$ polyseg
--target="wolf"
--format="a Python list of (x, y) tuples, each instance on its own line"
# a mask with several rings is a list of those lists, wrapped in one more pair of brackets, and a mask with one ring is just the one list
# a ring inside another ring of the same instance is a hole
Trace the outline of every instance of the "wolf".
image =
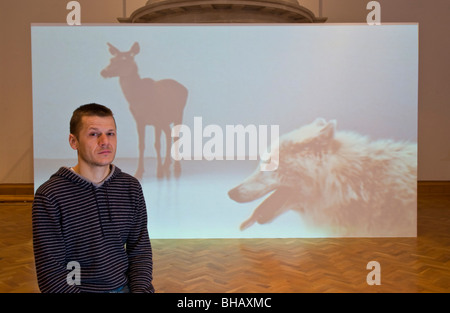
[(230, 198), (239, 203), (250, 202), (270, 194), (254, 211), (250, 217), (240, 225), (241, 231), (256, 223), (263, 224), (269, 223), (285, 212), (293, 210), (299, 213), (308, 225), (327, 230), (331, 237), (413, 237), (417, 235), (417, 143), (385, 139), (373, 140), (356, 132), (336, 130), (336, 120), (328, 121), (322, 118), (318, 118), (312, 122), (281, 136), (275, 147), (279, 163), (276, 171), (262, 171), (258, 169), (241, 183), (227, 192)]

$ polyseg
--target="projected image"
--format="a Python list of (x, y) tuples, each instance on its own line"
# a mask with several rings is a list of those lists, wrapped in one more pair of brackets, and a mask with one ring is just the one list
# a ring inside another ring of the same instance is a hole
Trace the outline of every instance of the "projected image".
[[(183, 121), (183, 112), (186, 102), (188, 93), (186, 88), (179, 83), (171, 79), (167, 79), (156, 81), (150, 78), (139, 78), (138, 69), (133, 57), (140, 52), (140, 46), (136, 41), (129, 51), (122, 52), (108, 42), (109, 50), (113, 57), (108, 67), (101, 71), (101, 75), (106, 78), (113, 77), (119, 77), (122, 91), (129, 105), (130, 110), (136, 122), (139, 141), (139, 155), (138, 168), (135, 175), (136, 178), (142, 179), (144, 171), (145, 127), (145, 126), (150, 125), (154, 127), (155, 135), (155, 144), (157, 159), (157, 177), (170, 176), (170, 170), (171, 158), (170, 154), (172, 141), (171, 134), (172, 125), (181, 125)], [(163, 131), (166, 139), (166, 151), (164, 164), (162, 163), (161, 152), (161, 135)], [(178, 161), (175, 161), (175, 175), (179, 177), (181, 169)]]
[(314, 26), (292, 25), (153, 25), (53, 26), (37, 25), (32, 28), (35, 183), (36, 189), (62, 166), (75, 166), (76, 157), (68, 142), (70, 117), (74, 109), (83, 104), (94, 102), (111, 107), (116, 120), (118, 145), (114, 164), (141, 181), (148, 209), (150, 238), (252, 238), (392, 236), (416, 236), (416, 230), (418, 31), (416, 25), (391, 25), (372, 27), (364, 25), (326, 25)]
[(277, 171), (262, 171), (258, 169), (238, 186), (229, 191), (230, 198), (238, 202), (250, 202), (272, 192), (255, 210), (249, 218), (241, 224), (241, 229), (245, 229), (256, 223), (267, 224), (288, 210), (298, 211), (308, 224), (324, 227), (337, 236), (415, 236), (416, 213), (413, 208), (416, 204), (416, 171), (417, 165), (415, 144), (385, 140), (372, 141), (368, 138), (352, 132), (336, 131), (336, 122), (317, 119), (313, 123), (304, 126), (282, 137), (277, 153), (280, 157)]

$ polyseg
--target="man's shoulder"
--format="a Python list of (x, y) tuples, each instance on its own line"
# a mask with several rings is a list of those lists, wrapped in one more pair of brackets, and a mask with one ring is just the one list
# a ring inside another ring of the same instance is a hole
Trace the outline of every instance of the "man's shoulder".
[(140, 181), (135, 177), (128, 173), (121, 170), (120, 168), (116, 167), (115, 169), (116, 173), (115, 178), (116, 181), (125, 184), (129, 184), (134, 185), (141, 186)]
[(60, 168), (57, 172), (51, 175), (50, 178), (39, 186), (36, 191), (36, 194), (47, 194), (55, 190), (59, 189), (60, 188), (62, 184), (66, 184), (67, 180), (59, 174), (63, 169), (64, 168)]

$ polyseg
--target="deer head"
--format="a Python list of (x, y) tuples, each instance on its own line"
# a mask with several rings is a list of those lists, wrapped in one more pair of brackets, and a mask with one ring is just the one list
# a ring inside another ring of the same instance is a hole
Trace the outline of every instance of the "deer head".
[(111, 44), (107, 43), (109, 47), (109, 51), (113, 57), (111, 58), (110, 63), (106, 68), (101, 71), (101, 75), (105, 78), (114, 77), (119, 77), (128, 76), (132, 74), (137, 74), (137, 66), (134, 60), (134, 56), (138, 54), (140, 50), (139, 44), (136, 41), (128, 52), (122, 52)]

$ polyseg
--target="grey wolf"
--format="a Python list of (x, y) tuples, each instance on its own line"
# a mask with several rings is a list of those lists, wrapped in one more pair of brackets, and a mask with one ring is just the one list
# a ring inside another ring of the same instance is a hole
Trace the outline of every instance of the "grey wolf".
[(269, 223), (288, 210), (293, 210), (299, 213), (306, 223), (329, 231), (332, 236), (363, 236), (404, 237), (416, 236), (417, 198), (417, 144), (390, 140), (372, 140), (368, 137), (354, 132), (336, 130), (336, 121), (327, 121), (319, 117), (313, 122), (280, 137), (278, 146), (279, 163), (277, 171), (263, 171), (257, 170), (237, 186), (228, 192), (230, 198), (240, 203), (253, 201), (270, 194), (254, 211), (250, 218), (241, 224), (242, 231), (256, 223), (263, 224)]

